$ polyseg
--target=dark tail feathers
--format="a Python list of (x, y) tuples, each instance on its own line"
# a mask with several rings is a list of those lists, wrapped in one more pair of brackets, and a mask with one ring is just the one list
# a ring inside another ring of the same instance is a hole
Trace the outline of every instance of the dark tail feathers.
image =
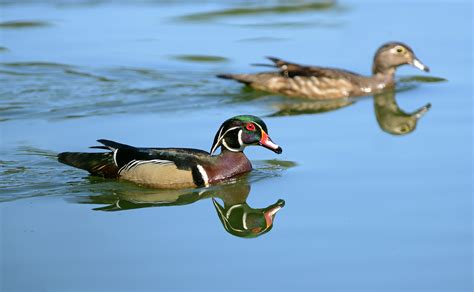
[(288, 62), (285, 61), (281, 59), (269, 56), (266, 57), (266, 58), (274, 63), (277, 67), (281, 67), (287, 64)]
[(91, 153), (69, 152), (64, 152), (59, 154), (58, 155), (58, 161), (65, 164), (88, 171), (93, 175), (95, 175), (109, 178), (113, 178), (117, 177), (118, 169), (113, 160), (113, 152), (99, 153)]
[(231, 74), (219, 74), (217, 75), (216, 76), (216, 77), (224, 79), (234, 79), (234, 76)]
[(225, 79), (230, 79), (235, 80), (242, 83), (246, 84), (250, 84), (255, 81), (255, 75), (253, 74), (220, 74), (215, 76)]

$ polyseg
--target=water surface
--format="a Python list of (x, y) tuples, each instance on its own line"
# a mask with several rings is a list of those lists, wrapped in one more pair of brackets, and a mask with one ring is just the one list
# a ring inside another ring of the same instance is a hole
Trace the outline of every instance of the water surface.
[[(78, 1), (2, 1), (0, 25), (0, 211), (1, 216), (0, 283), (1, 291), (181, 291), (271, 291), (472, 291), (472, 176), (472, 4), (468, 2), (415, 2), (383, 1), (332, 1), (312, 2), (268, 1), (258, 5), (243, 1), (207, 1), (197, 7), (193, 1)], [(263, 116), (272, 138), (284, 148), (281, 155), (256, 147), (245, 149), (256, 170), (241, 180), (206, 190), (191, 190), (181, 193), (150, 190), (128, 183), (92, 178), (82, 171), (57, 163), (55, 154), (62, 151), (85, 151), (102, 137), (138, 146), (165, 146), (192, 147), (208, 150), (222, 121), (234, 115), (245, 113)], [(386, 95), (328, 102), (309, 102), (251, 90), (236, 83), (215, 78), (217, 73), (256, 72), (263, 69), (249, 64), (265, 62), (264, 56), (275, 56), (296, 62), (343, 68), (369, 75), (373, 54), (379, 45), (389, 40), (405, 41), (432, 70), (429, 75), (407, 66), (399, 69), (397, 91)], [(267, 207), (282, 199), (286, 204), (276, 215), (271, 230), (251, 239), (240, 238), (228, 231), (211, 196), (221, 205), (241, 204), (248, 212)]]

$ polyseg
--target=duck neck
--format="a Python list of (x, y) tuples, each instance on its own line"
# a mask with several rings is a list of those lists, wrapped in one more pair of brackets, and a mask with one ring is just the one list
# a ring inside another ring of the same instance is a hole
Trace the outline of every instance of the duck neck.
[(214, 182), (219, 181), (242, 174), (248, 172), (252, 170), (252, 165), (248, 159), (242, 151), (235, 152), (229, 150), (224, 147), (221, 147), (221, 152), (218, 156), (217, 154), (215, 162), (209, 169), (210, 175), (210, 182)]
[(373, 78), (383, 87), (394, 84), (395, 68), (393, 67), (387, 67), (383, 66), (378, 62), (374, 62), (373, 69), (372, 67)]
[(243, 151), (234, 151), (230, 150), (225, 147), (224, 148), (222, 145), (220, 154), (217, 156), (221, 159), (231, 159), (239, 157), (246, 157)]

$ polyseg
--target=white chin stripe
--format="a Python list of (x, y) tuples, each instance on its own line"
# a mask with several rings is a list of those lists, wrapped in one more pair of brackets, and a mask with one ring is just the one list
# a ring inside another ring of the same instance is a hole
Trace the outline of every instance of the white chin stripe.
[(413, 63), (413, 67), (414, 66), (419, 69), (423, 71), (427, 70), (426, 69), (426, 66), (419, 61), (420, 60), (414, 59)]
[(222, 145), (228, 150), (233, 152), (237, 152), (244, 151), (242, 150), (246, 147), (242, 145), (240, 148), (233, 148), (227, 145), (226, 141), (224, 140), (222, 140)]
[[(225, 141), (223, 140), (225, 136), (229, 131), (239, 128), (240, 127), (232, 127), (227, 130), (222, 134), (221, 135), (223, 128), (220, 129), (218, 140), (217, 140), (215, 145), (213, 145), (213, 146), (210, 153), (212, 155), (214, 153), (221, 143), (221, 141), (223, 145)], [(230, 151), (234, 151), (236, 150), (232, 150)], [(228, 148), (227, 145), (226, 147)]]

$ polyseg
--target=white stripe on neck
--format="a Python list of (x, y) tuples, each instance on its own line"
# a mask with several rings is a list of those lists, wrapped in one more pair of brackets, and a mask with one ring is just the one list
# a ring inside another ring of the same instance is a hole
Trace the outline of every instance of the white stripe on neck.
[[(218, 140), (217, 141), (211, 150), (210, 154), (212, 155), (220, 144), (223, 139), (228, 132), (235, 129), (240, 128), (237, 126), (235, 127), (230, 128), (223, 133), (225, 134), (219, 134)], [(222, 132), (223, 128), (221, 128), (220, 133)]]
[(222, 144), (227, 150), (228, 150), (232, 152), (240, 152), (244, 150), (245, 146), (243, 145), (242, 144), (240, 148), (233, 148), (227, 145), (226, 141), (224, 140), (223, 139)]

